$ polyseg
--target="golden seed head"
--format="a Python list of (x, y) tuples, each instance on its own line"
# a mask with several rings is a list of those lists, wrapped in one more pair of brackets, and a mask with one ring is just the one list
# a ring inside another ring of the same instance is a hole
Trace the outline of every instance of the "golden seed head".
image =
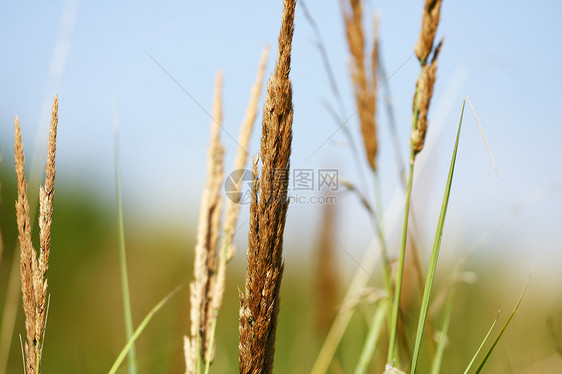
[(292, 99), (292, 86), (289, 78), (295, 6), (295, 0), (285, 0), (280, 31), (277, 60), (273, 76), (269, 80), (263, 113), (260, 157), (262, 161), (261, 176), (258, 180), (258, 158), (254, 159), (253, 171), (254, 177), (251, 195), (249, 241), (247, 253), (248, 266), (246, 276), (244, 293), (241, 297), (239, 332), (240, 336), (239, 351), (239, 373), (272, 373), (277, 319), (279, 308), (279, 294), (283, 268), (282, 252), (285, 221), (288, 204), (287, 198), (289, 161), (291, 150), (293, 114)]
[(440, 11), (442, 0), (426, 0), (425, 2), (422, 20), (422, 26), (418, 41), (415, 47), (415, 53), (422, 65), (425, 65), (428, 58), (432, 50), (435, 36), (440, 18)]
[(417, 99), (417, 104), (418, 112), (413, 114), (417, 117), (417, 128), (413, 129), (411, 137), (412, 143), (416, 154), (422, 150), (425, 142), (425, 138), (428, 126), (428, 112), (430, 103), (433, 93), (433, 89), (436, 78), (437, 64), (437, 60), (443, 41), (441, 40), (434, 52), (431, 63), (422, 67), (422, 72), (417, 82), (415, 100)]

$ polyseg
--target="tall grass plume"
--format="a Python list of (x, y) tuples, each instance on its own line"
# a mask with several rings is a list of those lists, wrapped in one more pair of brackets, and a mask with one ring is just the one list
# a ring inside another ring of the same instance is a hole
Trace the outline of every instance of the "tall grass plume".
[(258, 158), (254, 159), (253, 172), (254, 176), (250, 209), (250, 225), (247, 258), (248, 264), (244, 292), (239, 294), (241, 299), (239, 333), (240, 337), (239, 350), (239, 373), (271, 373), (273, 368), (276, 331), (280, 300), (279, 296), (283, 267), (282, 253), (284, 227), (289, 200), (287, 195), (288, 185), (289, 159), (291, 150), (293, 114), (292, 99), (292, 85), (289, 77), (291, 58), (291, 49), (294, 26), (295, 0), (285, 0), (279, 37), (277, 60), (273, 76), (269, 80), (263, 113), (260, 157), (262, 161), (261, 176), (258, 180)]
[(368, 162), (372, 170), (376, 170), (376, 158), (378, 147), (375, 113), (376, 113), (376, 78), (378, 47), (378, 42), (376, 37), (371, 54), (371, 74), (368, 73), (366, 67), (366, 57), (367, 53), (365, 45), (365, 37), (362, 22), (362, 17), (363, 13), (362, 9), (361, 0), (349, 0), (349, 6), (342, 0), (341, 3), (345, 26), (347, 43), (352, 57), (350, 67), (357, 112), (359, 116), (361, 132)]
[(186, 373), (195, 373), (201, 371), (200, 367), (210, 348), (210, 335), (212, 315), (212, 303), (214, 287), (216, 282), (216, 268), (217, 260), (216, 251), (219, 238), (222, 209), (222, 199), (220, 191), (223, 179), (223, 165), (224, 149), (219, 139), (220, 129), (222, 122), (222, 72), (218, 71), (216, 79), (215, 94), (213, 106), (213, 118), (211, 128), (211, 138), (207, 158), (207, 168), (208, 172), (207, 179), (203, 193), (199, 216), (194, 266), (194, 279), (190, 285), (191, 297), (190, 296), (191, 337), (184, 337), (184, 346), (186, 365)]
[(46, 175), (44, 185), (40, 187), (39, 199), (40, 207), (39, 217), (40, 243), (39, 253), (38, 254), (32, 243), (29, 205), (24, 167), (24, 152), (20, 126), (18, 117), (15, 118), (15, 165), (17, 177), (18, 197), (16, 204), (17, 223), (21, 255), (20, 259), (21, 287), (26, 330), (26, 341), (24, 346), (25, 360), (25, 371), (29, 374), (38, 374), (40, 370), (41, 358), (43, 350), (48, 304), (47, 286), (48, 282), (46, 278), (49, 262), (54, 190), (56, 141), (58, 121), (58, 97), (54, 97), (48, 143), (47, 161), (45, 171)]

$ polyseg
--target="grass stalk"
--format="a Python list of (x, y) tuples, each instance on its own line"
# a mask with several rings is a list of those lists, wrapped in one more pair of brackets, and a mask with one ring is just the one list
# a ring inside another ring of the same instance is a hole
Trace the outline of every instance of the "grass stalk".
[(18, 198), (16, 204), (16, 212), (20, 250), (20, 268), (22, 299), (25, 317), (26, 339), (24, 350), (25, 362), (25, 367), (24, 371), (28, 374), (39, 374), (43, 349), (49, 298), (47, 292), (48, 283), (47, 272), (49, 265), (55, 174), (56, 141), (58, 122), (58, 96), (54, 97), (47, 150), (44, 185), (39, 187), (39, 252), (34, 248), (31, 237), (31, 223), (27, 183), (24, 168), (24, 154), (21, 130), (18, 117), (15, 117), (15, 129), (14, 156), (17, 178)]
[(495, 347), (501, 338), (503, 334), (513, 318), (519, 307), (521, 303), (529, 282), (531, 275), (530, 273), (519, 298), (513, 310), (500, 331), (496, 337), (494, 341), (486, 353), (486, 354), (479, 365), (474, 374), (479, 374), (482, 370), (490, 356)]
[(442, 238), (444, 226), (449, 200), (457, 154), (464, 111), (465, 101), (463, 101), (458, 129), (452, 157), (440, 214), (430, 260), (430, 262), (423, 295), (414, 348), (411, 367), (411, 374), (415, 373), (418, 360), (425, 327), (426, 319), (429, 307), (429, 302), (437, 264)]
[(405, 254), (407, 239), (408, 221), (409, 215), (411, 194), (413, 182), (414, 166), (414, 158), (415, 156), (413, 147), (411, 147), (410, 161), (408, 182), (407, 186), (402, 235), (400, 251), (398, 269), (396, 277), (395, 292), (393, 303), (391, 319), (389, 343), (387, 358), (387, 364), (393, 366), (395, 360), (399, 313), (405, 258)]
[[(205, 354), (204, 363), (204, 373), (208, 374), (213, 360), (213, 355), (218, 314), (221, 306), (224, 292), (224, 287), (226, 276), (226, 265), (231, 260), (234, 255), (233, 239), (240, 209), (240, 200), (236, 201), (231, 198), (226, 203), (226, 207), (225, 220), (223, 228), (223, 242), (218, 251), (218, 263), (216, 273), (216, 280), (213, 294), (211, 302), (211, 308), (212, 312), (211, 316), (209, 336), (209, 344), (210, 350)], [(263, 81), (266, 64), (269, 52), (269, 48), (267, 45), (262, 52), (255, 82), (251, 90), (250, 97), (245, 116), (240, 128), (240, 132), (238, 140), (238, 148), (234, 165), (234, 171), (239, 171), (246, 167), (247, 159), (249, 152), (247, 150), (257, 114), (259, 98)], [(236, 190), (241, 190), (241, 179), (234, 181)]]
[(476, 360), (476, 359), (481, 351), (494, 328), (496, 324), (500, 314), (499, 310), (493, 322), (486, 335), (482, 341), (479, 347), (475, 353), (473, 357), (467, 366), (467, 367), (463, 373), (464, 374), (468, 374), (472, 366)]
[(366, 374), (379, 339), (382, 328), (389, 304), (389, 300), (386, 298), (380, 302), (377, 309), (374, 314), (368, 334), (355, 371), (355, 374)]
[[(350, 66), (350, 71), (354, 90), (355, 102), (359, 119), (361, 132), (365, 149), (365, 155), (371, 169), (376, 171), (376, 157), (378, 148), (378, 144), (376, 126), (376, 76), (367, 73), (366, 65), (366, 58), (367, 52), (365, 46), (365, 37), (362, 23), (363, 11), (360, 0), (350, 0), (348, 5), (341, 1), (341, 10), (344, 20), (347, 41), (352, 60)], [(376, 56), (376, 48), (374, 52)]]
[[(433, 48), (434, 39), (440, 16), (441, 0), (426, 0), (422, 20), (422, 27), (415, 51), (421, 66), (420, 74), (417, 80), (413, 104), (412, 131), (410, 139), (410, 157), (409, 174), (406, 195), (405, 212), (399, 261), (396, 283), (395, 297), (393, 306), (387, 365), (393, 367), (396, 356), (396, 337), (398, 328), (401, 292), (408, 228), (410, 201), (414, 169), (414, 159), (423, 148), (428, 125), (427, 116), (432, 96), (438, 57), (442, 42)], [(428, 57), (432, 54), (431, 62), (427, 65)]]
[[(205, 357), (204, 364), (204, 374), (209, 374), (210, 366), (213, 360), (213, 357), (212, 352), (214, 351), (208, 350)], [(214, 348), (215, 339), (215, 335), (217, 322), (217, 318), (215, 318), (212, 322), (211, 330), (211, 334), (209, 340), (210, 346)]]
[[(0, 328), (0, 373), (6, 372), (14, 329), (17, 316), (21, 283), (20, 280), (20, 257), (16, 254), (21, 251), (21, 247), (16, 245), (13, 258), (10, 267), (10, 273), (6, 290), (6, 297), (2, 313), (2, 320)], [(35, 185), (40, 183), (40, 167), (39, 154), (36, 150), (32, 159), (31, 176), (30, 174), (31, 185)], [(29, 217), (34, 217), (37, 209), (37, 195), (33, 191), (28, 191), (29, 213)], [(53, 134), (53, 119), (57, 119), (56, 123), (58, 124), (58, 96), (56, 99), (57, 103), (56, 107), (57, 111), (57, 116), (52, 110), (51, 127), (49, 131), (49, 139)], [(31, 230), (34, 222), (32, 219), (29, 224)]]
[[(216, 76), (213, 105), (210, 142), (207, 152), (207, 178), (201, 199), (193, 268), (194, 279), (190, 287), (190, 336), (184, 338), (184, 348), (186, 368), (186, 374), (201, 373), (207, 356), (212, 360), (214, 348), (210, 346), (210, 332), (217, 307), (215, 303), (217, 294), (216, 287), (222, 285), (225, 281), (217, 279), (218, 275), (224, 276), (224, 271), (217, 275), (217, 252), (223, 204), (220, 192), (223, 180), (223, 166), (224, 148), (220, 141), (220, 130), (222, 123), (222, 72), (218, 71)], [(210, 356), (207, 351), (211, 351)]]
[(263, 111), (260, 157), (262, 161), (261, 176), (258, 180), (258, 158), (254, 159), (252, 193), (250, 208), (250, 225), (247, 258), (248, 263), (245, 280), (244, 295), (240, 291), (239, 356), (239, 373), (271, 373), (273, 369), (277, 323), (280, 304), (280, 290), (283, 271), (283, 236), (288, 206), (288, 183), (292, 137), (293, 113), (292, 84), (289, 76), (291, 64), (291, 53), (294, 29), (296, 0), (284, 0), (276, 66), (273, 75), (269, 81)]
[(189, 283), (190, 279), (188, 279), (174, 288), (174, 289), (158, 302), (147, 314), (143, 319), (139, 325), (135, 330), (117, 357), (112, 366), (108, 372), (108, 374), (115, 374), (123, 362), (125, 358), (130, 351), (134, 346), (135, 342), (158, 311), (161, 310), (164, 305), (184, 287)]
[(456, 280), (450, 289), (445, 309), (443, 320), (443, 324), (441, 330), (439, 334), (439, 340), (437, 344), (436, 350), (431, 369), (431, 374), (439, 374), (440, 369), (445, 348), (447, 346), (448, 340), (447, 335), (452, 313), (453, 306), (453, 302), (456, 289)]
[[(126, 253), (124, 227), (123, 210), (121, 185), (120, 176), (120, 162), (119, 139), (119, 131), (117, 118), (114, 118), (115, 143), (114, 147), (115, 151), (115, 169), (116, 191), (117, 218), (118, 230), (118, 244), (119, 260), (121, 283), (124, 312), (125, 329), (127, 341), (131, 341), (133, 334), (133, 326), (129, 287), (127, 266), (126, 259)], [(138, 372), (136, 358), (136, 353), (134, 343), (132, 343), (128, 352), (129, 370), (129, 374), (135, 374)]]

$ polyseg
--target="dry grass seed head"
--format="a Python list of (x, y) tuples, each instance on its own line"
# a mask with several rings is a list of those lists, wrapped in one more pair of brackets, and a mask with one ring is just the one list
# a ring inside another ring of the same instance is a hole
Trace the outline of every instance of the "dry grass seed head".
[[(350, 65), (351, 74), (356, 104), (360, 121), (361, 131), (366, 153), (367, 159), (371, 168), (376, 171), (376, 157), (378, 145), (376, 133), (376, 123), (375, 119), (376, 105), (376, 60), (372, 61), (371, 66), (373, 73), (370, 79), (367, 75), (365, 67), (365, 38), (362, 23), (362, 9), (360, 0), (350, 0), (349, 7), (341, 0), (342, 10), (346, 31), (346, 36), (352, 57), (352, 61)], [(372, 58), (375, 58), (378, 53), (376, 40), (373, 47)]]
[(440, 11), (442, 0), (426, 0), (425, 2), (422, 20), (422, 26), (418, 41), (415, 47), (415, 53), (422, 65), (425, 65), (433, 47), (434, 40), (440, 18)]
[(34, 278), (37, 267), (37, 261), (36, 252), (32, 245), (29, 207), (27, 195), (27, 184), (24, 172), (24, 156), (20, 125), (18, 117), (15, 117), (15, 165), (17, 177), (18, 193), (18, 199), (16, 203), (16, 210), (20, 249), (20, 262), (21, 284), (23, 307), (25, 316), (26, 336), (25, 350), (26, 364), (26, 373), (34, 373), (36, 370), (36, 358), (37, 353), (34, 342), (36, 338), (35, 324), (36, 318), (35, 301)]
[(16, 203), (16, 212), (21, 255), (20, 264), (22, 298), (25, 317), (26, 335), (25, 352), (27, 373), (38, 373), (42, 350), (46, 321), (47, 287), (48, 283), (46, 276), (50, 251), (50, 246), (54, 191), (56, 140), (58, 121), (58, 97), (55, 97), (52, 109), (52, 113), (48, 144), (48, 149), (46, 167), (46, 177), (44, 186), (40, 187), (40, 212), (39, 216), (40, 244), (39, 259), (32, 243), (30, 215), (24, 167), (24, 152), (19, 119), (15, 117), (15, 151), (14, 155), (18, 190), (18, 199)]
[[(239, 368), (241, 373), (272, 373), (276, 328), (279, 306), (279, 293), (283, 268), (282, 256), (283, 234), (288, 203), (287, 193), (288, 183), (289, 158), (291, 149), (293, 112), (292, 105), (292, 86), (289, 78), (294, 20), (295, 0), (284, 0), (284, 6), (275, 71), (268, 84), (262, 124), (261, 157), (263, 164), (259, 183), (256, 176), (252, 188), (252, 197), (250, 212), (249, 244), (247, 254), (248, 265), (245, 284), (245, 293), (241, 299), (240, 320)], [(257, 177), (257, 159), (254, 163), (254, 172)]]
[(51, 229), (52, 221), (54, 190), (54, 183), (56, 171), (55, 166), (56, 141), (58, 122), (58, 97), (55, 95), (52, 111), (51, 123), (50, 127), (48, 145), (47, 159), (45, 171), (46, 176), (44, 186), (40, 187), (39, 202), (40, 206), (39, 219), (40, 238), (39, 267), (36, 277), (36, 289), (39, 306), (38, 316), (39, 320), (36, 325), (36, 333), (40, 336), (44, 329), (46, 313), (45, 309), (47, 300), (47, 283), (46, 273), (48, 269), (48, 261), (50, 253)]
[[(259, 98), (265, 71), (266, 63), (270, 48), (266, 46), (263, 51), (261, 56), (255, 83), (251, 90), (250, 98), (246, 112), (245, 117), (241, 126), (238, 143), (239, 145), (236, 156), (234, 167), (235, 171), (245, 168), (248, 155), (248, 147), (251, 135), (257, 115)], [(234, 255), (234, 248), (232, 244), (236, 224), (240, 207), (240, 201), (227, 200), (224, 228), (224, 244), (227, 248), (226, 262), (230, 261)], [(236, 190), (241, 191), (242, 174), (239, 174), (239, 180), (234, 181)]]
[(373, 19), (373, 47), (371, 57), (371, 73), (373, 93), (375, 100), (375, 105), (376, 103), (377, 79), (377, 77), (379, 66), (379, 25), (380, 21), (378, 15), (375, 15)]
[[(218, 250), (218, 263), (214, 288), (209, 310), (210, 314), (207, 322), (208, 330), (206, 331), (213, 333), (213, 325), (215, 322), (223, 299), (226, 274), (226, 265), (232, 258), (234, 254), (233, 239), (240, 206), (240, 202), (229, 199), (226, 205), (225, 221), (223, 231), (223, 242)], [(250, 138), (257, 114), (259, 95), (262, 85), (269, 48), (266, 46), (262, 53), (258, 70), (256, 81), (251, 91), (250, 99), (244, 120), (241, 126), (238, 144), (239, 145), (235, 161), (234, 170), (240, 170), (245, 167), (248, 155), (247, 150)], [(242, 174), (240, 174), (240, 179), (235, 182), (235, 186), (238, 191), (241, 191)], [(214, 352), (214, 347), (209, 348)], [(209, 341), (212, 336), (208, 335)], [(215, 356), (213, 352), (211, 356)]]
[(222, 119), (222, 104), (221, 100), (222, 74), (219, 70), (216, 80), (215, 95), (213, 106), (213, 118), (211, 126), (211, 137), (207, 159), (207, 168), (208, 172), (207, 179), (202, 196), (197, 234), (197, 240), (195, 250), (194, 273), (194, 279), (190, 286), (191, 296), (190, 294), (191, 342), (184, 341), (184, 350), (186, 365), (186, 372), (191, 373), (195, 372), (198, 356), (204, 358), (210, 347), (210, 322), (213, 313), (210, 307), (214, 295), (215, 275), (217, 256), (216, 250), (219, 237), (220, 223), (222, 208), (222, 200), (220, 192), (223, 178), (223, 165), (224, 149), (220, 142), (219, 136)]
[(413, 143), (415, 153), (419, 153), (423, 148), (425, 141), (426, 134), (428, 126), (428, 119), (427, 119), (430, 102), (433, 94), (433, 89), (436, 78), (437, 65), (437, 61), (443, 40), (442, 40), (435, 49), (431, 63), (422, 67), (422, 74), (418, 80), (416, 89), (418, 102), (418, 112), (417, 129), (414, 129), (412, 133), (412, 145)]

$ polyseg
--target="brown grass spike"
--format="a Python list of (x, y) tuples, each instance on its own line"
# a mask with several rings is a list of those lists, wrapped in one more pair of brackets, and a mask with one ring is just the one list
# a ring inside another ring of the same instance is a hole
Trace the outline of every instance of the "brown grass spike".
[[(418, 41), (415, 47), (415, 53), (419, 60), (422, 69), (419, 77), (416, 82), (416, 87), (413, 105), (413, 126), (411, 138), (414, 156), (418, 154), (423, 148), (428, 125), (427, 117), (430, 103), (433, 93), (433, 89), (436, 78), (437, 62), (438, 57), (443, 41), (442, 39), (434, 49), (434, 41), (440, 18), (440, 12), (442, 0), (426, 0), (423, 12), (421, 29)], [(433, 54), (430, 62), (428, 65), (428, 57)]]
[(416, 88), (418, 104), (417, 106), (418, 110), (413, 114), (417, 116), (417, 129), (414, 129), (412, 136), (412, 143), (416, 154), (420, 152), (423, 148), (425, 141), (426, 134), (428, 126), (428, 114), (430, 103), (433, 93), (434, 84), (436, 80), (437, 60), (443, 41), (441, 41), (436, 48), (433, 54), (432, 60), (430, 64), (423, 65), (421, 74), (417, 82)]
[(40, 373), (40, 365), (46, 324), (47, 286), (46, 271), (47, 273), (50, 247), (54, 189), (56, 140), (58, 121), (58, 98), (55, 97), (53, 105), (48, 147), (45, 184), (40, 189), (40, 213), (39, 217), (40, 239), (40, 246), (39, 259), (32, 244), (29, 205), (27, 194), (27, 184), (24, 171), (24, 153), (19, 119), (15, 117), (15, 162), (18, 190), (18, 199), (16, 203), (16, 210), (18, 230), (21, 253), (20, 267), (22, 296), (24, 312), (26, 319), (26, 341), (24, 350), (26, 362), (26, 372), (36, 374)]
[[(354, 90), (355, 99), (360, 122), (362, 136), (366, 152), (367, 159), (372, 170), (376, 170), (376, 157), (378, 146), (375, 117), (376, 109), (376, 80), (374, 72), (376, 71), (376, 61), (372, 61), (371, 68), (372, 66), (373, 76), (369, 77), (365, 67), (365, 40), (362, 23), (362, 9), (360, 0), (349, 0), (349, 7), (342, 0), (341, 2), (348, 44), (352, 56), (352, 60), (350, 68)], [(376, 41), (372, 53), (372, 57), (376, 57), (377, 51)], [(351, 8), (351, 12), (348, 10), (346, 8)]]
[[(36, 326), (36, 333), (41, 333), (40, 326), (44, 329), (45, 321), (45, 303), (47, 299), (47, 282), (46, 273), (48, 269), (48, 261), (50, 253), (51, 230), (52, 220), (54, 191), (55, 169), (55, 164), (56, 142), (58, 119), (58, 98), (55, 97), (53, 105), (51, 123), (49, 135), (47, 159), (45, 171), (46, 176), (44, 186), (40, 187), (39, 201), (40, 207), (39, 218), (40, 240), (39, 263), (38, 275), (36, 292), (39, 292), (36, 299), (41, 300), (40, 311), (38, 317), (40, 319)], [(41, 281), (43, 284), (41, 288)]]
[(241, 297), (240, 318), (239, 369), (240, 373), (271, 373), (273, 368), (276, 328), (279, 309), (279, 293), (283, 269), (282, 252), (284, 227), (288, 205), (287, 190), (288, 186), (289, 159), (291, 150), (293, 114), (292, 101), (292, 86), (289, 78), (291, 55), (291, 48), (294, 24), (295, 0), (284, 0), (284, 4), (277, 59), (274, 74), (269, 80), (265, 102), (262, 126), (261, 151), (262, 168), (259, 182), (257, 178), (257, 159), (254, 160), (254, 179), (250, 212), (249, 244), (247, 254), (248, 265), (245, 284), (245, 292)]
[(34, 277), (37, 267), (37, 256), (31, 240), (31, 229), (30, 222), (29, 205), (27, 197), (27, 184), (24, 172), (24, 155), (19, 120), (16, 116), (15, 121), (15, 161), (17, 178), (18, 194), (18, 199), (16, 203), (16, 209), (20, 248), (21, 259), (20, 260), (21, 284), (23, 307), (26, 320), (25, 324), (26, 328), (27, 338), (25, 345), (26, 369), (27, 373), (36, 373), (36, 364), (37, 350), (34, 341), (36, 341), (35, 324), (36, 319)]
[(440, 11), (442, 0), (426, 0), (425, 2), (422, 20), (422, 25), (418, 41), (415, 47), (415, 53), (422, 65), (425, 65), (428, 58), (432, 50), (435, 36), (440, 18)]

